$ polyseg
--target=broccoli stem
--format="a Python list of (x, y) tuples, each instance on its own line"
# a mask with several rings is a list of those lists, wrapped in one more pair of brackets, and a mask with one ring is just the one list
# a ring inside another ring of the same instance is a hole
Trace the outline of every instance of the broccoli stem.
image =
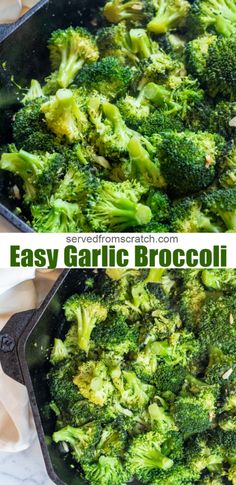
[(75, 52), (75, 54), (69, 54), (68, 56), (68, 52), (66, 48), (62, 51), (62, 60), (59, 68), (58, 75), (57, 80), (58, 78), (58, 83), (60, 87), (65, 88), (69, 86), (72, 82), (76, 75), (82, 67), (85, 61), (82, 59), (78, 60), (78, 56)]
[(28, 195), (33, 199), (36, 193), (33, 183), (42, 170), (43, 168), (43, 163), (41, 159), (36, 155), (34, 155), (23, 150), (18, 151), (20, 152), (12, 153), (4, 153), (1, 158), (0, 166), (2, 169), (10, 172), (21, 177), (25, 184), (25, 189)]
[(142, 178), (142, 182), (146, 181), (146, 182), (150, 181), (150, 183), (156, 187), (161, 188), (165, 187), (165, 183), (164, 179), (161, 175), (160, 171), (157, 165), (154, 164), (151, 160), (148, 152), (143, 148), (139, 139), (134, 136), (129, 142), (127, 146), (131, 162), (131, 172), (134, 177), (138, 179)]
[(144, 88), (144, 96), (149, 100), (155, 104), (155, 106), (162, 108), (167, 106), (171, 109), (165, 113), (174, 113), (180, 110), (181, 110), (181, 105), (177, 103), (172, 100), (172, 95), (171, 91), (170, 91), (163, 86), (155, 84), (156, 83), (148, 83)]
[(145, 283), (160, 283), (163, 275), (165, 273), (166, 269), (161, 268), (155, 269), (157, 268), (151, 268), (149, 271), (147, 278), (145, 279)]
[(134, 53), (139, 55), (141, 59), (145, 59), (150, 57), (152, 53), (152, 45), (150, 40), (145, 30), (143, 29), (131, 29), (129, 33), (132, 49)]

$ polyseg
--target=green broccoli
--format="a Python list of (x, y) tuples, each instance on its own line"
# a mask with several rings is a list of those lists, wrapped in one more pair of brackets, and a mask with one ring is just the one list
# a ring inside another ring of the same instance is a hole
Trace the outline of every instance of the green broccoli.
[(181, 232), (185, 233), (198, 232), (211, 232), (213, 233), (224, 232), (224, 228), (220, 225), (219, 221), (215, 221), (212, 217), (205, 213), (202, 207), (202, 203), (200, 199), (186, 198), (178, 202), (177, 202), (171, 210), (170, 216), (171, 218), (171, 227), (173, 232)]
[(159, 432), (150, 431), (150, 432), (141, 434), (132, 441), (128, 452), (126, 466), (131, 475), (137, 477), (138, 480), (147, 483), (152, 483), (153, 478), (159, 470), (165, 471), (173, 467), (175, 454), (181, 455), (182, 449), (182, 443), (178, 435), (172, 434), (163, 434)]
[(32, 227), (38, 232), (46, 232), (50, 233), (53, 232), (57, 233), (78, 232), (82, 232), (88, 230), (85, 219), (80, 207), (77, 203), (69, 202), (51, 197), (50, 200), (39, 204), (35, 204), (31, 206), (32, 220)]
[(129, 477), (121, 462), (118, 458), (110, 456), (104, 456), (102, 455), (97, 462), (91, 464), (87, 464), (83, 465), (83, 470), (85, 474), (85, 477), (91, 485), (122, 485), (126, 482)]
[(90, 197), (89, 202), (88, 217), (92, 227), (96, 230), (102, 230), (104, 231), (108, 229), (121, 230), (140, 225), (150, 222), (152, 215), (150, 208), (142, 204), (138, 203), (142, 195), (146, 190), (137, 182), (131, 182), (127, 181), (122, 183), (114, 183), (106, 181), (102, 181), (94, 195)]
[(55, 96), (50, 97), (49, 101), (42, 104), (41, 109), (42, 113), (44, 113), (45, 118), (48, 129), (54, 133), (57, 137), (66, 139), (70, 143), (83, 139), (83, 135), (88, 129), (88, 121), (86, 115), (77, 105), (76, 98), (71, 90), (67, 89), (59, 89)]
[(201, 190), (209, 186), (213, 181), (216, 175), (217, 161), (223, 147), (221, 137), (205, 132), (195, 132), (186, 131), (182, 133), (168, 132), (163, 136), (162, 145), (160, 151), (160, 169), (171, 193), (178, 196), (190, 194)]
[(193, 438), (188, 442), (187, 453), (187, 464), (190, 468), (199, 473), (209, 470), (209, 471), (213, 472), (214, 470), (218, 471), (224, 461), (224, 453), (221, 444), (216, 442), (216, 440), (212, 439), (205, 434), (203, 434)]
[(201, 278), (204, 285), (208, 288), (225, 291), (229, 290), (233, 290), (236, 286), (236, 271), (233, 269), (217, 269), (207, 270), (207, 269), (202, 271)]
[(93, 403), (99, 406), (104, 406), (108, 401), (114, 391), (114, 388), (110, 379), (108, 375), (106, 366), (102, 362), (98, 361), (87, 361), (79, 367), (78, 373), (73, 377), (73, 382), (78, 388), (83, 397), (87, 399)]
[(76, 83), (80, 86), (84, 86), (89, 91), (97, 90), (100, 93), (110, 99), (116, 98), (126, 93), (127, 90), (135, 75), (135, 70), (134, 70), (127, 66), (122, 65), (120, 61), (115, 57), (110, 57), (108, 56), (94, 63), (84, 66), (79, 73), (76, 79)]
[(59, 183), (65, 168), (65, 161), (62, 155), (55, 153), (50, 154), (48, 153), (40, 153), (36, 154), (27, 152), (22, 149), (18, 151), (14, 146), (11, 146), (11, 152), (2, 154), (0, 162), (0, 168), (20, 177), (23, 180), (24, 198), (27, 203), (50, 196), (53, 190)]
[(91, 333), (96, 325), (106, 320), (107, 316), (107, 306), (100, 301), (96, 295), (74, 295), (65, 302), (64, 307), (65, 315), (68, 321), (75, 322), (77, 326), (78, 338), (78, 347), (86, 352), (89, 350)]
[(236, 52), (234, 38), (230, 37), (229, 38), (219, 37), (216, 42), (212, 44), (209, 48), (206, 65), (204, 72), (204, 81), (207, 87), (208, 94), (213, 98), (219, 95), (231, 101), (234, 101), (236, 92), (236, 80), (235, 73), (236, 67), (235, 54)]
[(56, 71), (54, 77), (56, 86), (63, 88), (67, 88), (73, 81), (78, 72), (85, 63), (95, 62), (99, 56), (95, 41), (93, 37), (86, 29), (79, 27), (74, 28), (70, 27), (64, 30), (59, 29), (53, 32), (49, 40), (48, 45), (50, 53), (50, 57), (53, 71)]
[(234, 188), (229, 188), (217, 190), (207, 193), (203, 197), (203, 205), (208, 214), (219, 218), (219, 223), (223, 223), (228, 231), (232, 231), (236, 230), (236, 215), (235, 211), (236, 205), (236, 187), (232, 187)]
[(106, 19), (107, 20), (112, 23), (118, 23), (124, 21), (134, 24), (139, 24), (143, 22), (148, 20), (148, 18), (152, 16), (154, 9), (152, 2), (148, 2), (144, 0), (127, 0), (111, 0), (104, 5), (103, 13)]
[(235, 315), (235, 300), (233, 295), (226, 295), (224, 296), (220, 296), (216, 299), (212, 296), (207, 299), (203, 306), (199, 326), (199, 337), (205, 345), (218, 347), (224, 354), (233, 355), (235, 351), (235, 344), (236, 328), (234, 323)]
[(150, 156), (147, 150), (142, 146), (141, 142), (138, 138), (134, 137), (130, 139), (130, 140), (127, 146), (128, 152), (129, 153), (131, 168), (130, 166), (131, 178), (138, 180), (144, 185), (149, 185), (160, 188), (165, 188), (165, 182), (160, 172), (160, 169), (157, 162), (151, 160)]
[(235, 4), (233, 0), (196, 0), (192, 5), (189, 18), (189, 26), (190, 32), (194, 35), (203, 33), (209, 30), (209, 31), (214, 30), (218, 34), (223, 36), (230, 37), (236, 33), (236, 9)]
[(184, 0), (157, 0), (154, 2), (155, 8), (155, 15), (153, 19), (148, 23), (147, 28), (150, 32), (157, 34), (163, 34), (171, 30), (184, 27), (186, 20), (188, 14), (190, 9), (190, 5), (188, 1)]
[(120, 353), (123, 354), (136, 349), (137, 348), (138, 334), (136, 328), (128, 325), (123, 315), (111, 314), (107, 320), (94, 328), (91, 337), (94, 343), (96, 348), (100, 347), (106, 350), (112, 350), (119, 355)]
[(99, 438), (100, 434), (100, 428), (97, 422), (90, 422), (79, 428), (74, 428), (69, 425), (53, 433), (53, 441), (56, 443), (64, 442), (69, 444), (72, 450), (72, 453), (76, 461), (79, 462), (85, 456), (87, 461), (89, 456), (93, 456), (93, 447), (97, 442)]
[(185, 51), (186, 65), (188, 70), (194, 77), (199, 79), (200, 81), (204, 81), (204, 75), (206, 67), (209, 51), (210, 46), (214, 45), (217, 40), (217, 36), (213, 34), (207, 33), (200, 36), (187, 43)]
[[(43, 114), (41, 111), (41, 105), (45, 102), (45, 98), (38, 98), (28, 103), (22, 108), (16, 112), (13, 122), (13, 140), (16, 145), (24, 149), (24, 144), (30, 136), (34, 136), (34, 133), (40, 133), (40, 137), (41, 135), (47, 136), (47, 132), (46, 127), (44, 120)], [(45, 145), (42, 148), (43, 151), (45, 149)], [(34, 148), (37, 149), (37, 147)]]
[(32, 78), (30, 86), (27, 92), (24, 96), (22, 100), (22, 103), (25, 105), (38, 98), (44, 98), (45, 96), (43, 92), (43, 90), (40, 84), (37, 80), (33, 79)]

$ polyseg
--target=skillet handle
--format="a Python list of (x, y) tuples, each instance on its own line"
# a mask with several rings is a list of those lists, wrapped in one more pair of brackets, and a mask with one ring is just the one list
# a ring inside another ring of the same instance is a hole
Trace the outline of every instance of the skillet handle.
[(3, 371), (10, 377), (20, 383), (24, 385), (24, 380), (19, 359), (17, 346), (19, 339), (32, 317), (36, 310), (29, 310), (27, 311), (21, 312), (13, 315), (6, 324), (0, 333), (0, 361)]

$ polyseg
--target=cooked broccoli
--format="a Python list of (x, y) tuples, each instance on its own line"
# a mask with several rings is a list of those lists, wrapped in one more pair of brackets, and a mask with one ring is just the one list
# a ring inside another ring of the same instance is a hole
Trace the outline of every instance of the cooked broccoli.
[(213, 34), (207, 33), (200, 36), (187, 43), (185, 51), (186, 63), (187, 68), (190, 73), (196, 78), (197, 78), (201, 81), (205, 80), (204, 79), (204, 75), (206, 67), (209, 51), (210, 46), (214, 44), (217, 40), (217, 36)]
[(131, 165), (130, 170), (131, 174), (131, 178), (138, 180), (145, 185), (149, 185), (160, 188), (165, 188), (165, 182), (161, 174), (157, 161), (152, 161), (148, 152), (142, 145), (139, 139), (133, 136), (130, 140), (127, 146), (128, 151)]
[(182, 133), (168, 132), (164, 135), (160, 152), (160, 169), (170, 191), (175, 195), (181, 196), (197, 192), (209, 186), (213, 181), (216, 175), (217, 160), (222, 148), (222, 138), (206, 132), (193, 133), (195, 132), (186, 131)]
[(99, 347), (106, 350), (112, 350), (119, 355), (120, 354), (126, 353), (137, 348), (138, 333), (136, 328), (128, 325), (123, 315), (118, 315), (112, 314), (106, 321), (95, 327), (92, 333), (91, 338), (94, 343), (96, 348)]
[(61, 365), (57, 362), (50, 370), (48, 376), (48, 382), (50, 391), (54, 401), (58, 406), (62, 412), (67, 412), (69, 406), (73, 406), (73, 404), (81, 400), (81, 396), (76, 385), (73, 382), (74, 371), (76, 373), (75, 364), (73, 360), (63, 360)]
[(108, 98), (112, 99), (126, 93), (129, 86), (133, 79), (136, 71), (127, 66), (122, 65), (116, 57), (106, 57), (96, 62), (85, 66), (84, 66), (80, 72), (76, 79), (77, 84), (85, 87), (89, 91), (96, 90)]
[(182, 443), (177, 434), (164, 434), (152, 431), (150, 432), (141, 434), (132, 440), (128, 453), (126, 465), (128, 471), (130, 471), (131, 475), (137, 477), (137, 479), (146, 483), (152, 483), (153, 477), (157, 476), (159, 475), (154, 473), (162, 470), (166, 471), (174, 465), (174, 461), (175, 455), (181, 455), (182, 449)]
[(85, 473), (85, 477), (91, 485), (122, 485), (126, 482), (129, 477), (121, 462), (118, 458), (110, 456), (104, 456), (102, 455), (96, 463), (88, 464), (83, 465), (83, 469)]
[(23, 180), (24, 198), (27, 203), (44, 198), (51, 195), (52, 192), (60, 181), (60, 178), (63, 174), (64, 168), (64, 158), (59, 154), (37, 153), (39, 154), (29, 153), (22, 149), (18, 151), (14, 146), (11, 146), (11, 152), (2, 154), (0, 162), (0, 168), (10, 172), (20, 177)]
[(68, 350), (66, 346), (61, 339), (55, 338), (54, 340), (54, 344), (50, 357), (50, 362), (53, 364), (55, 364), (64, 360), (68, 358), (69, 355)]
[(99, 425), (95, 422), (90, 422), (79, 428), (74, 428), (71, 426), (67, 426), (53, 433), (53, 441), (56, 443), (63, 442), (69, 444), (72, 450), (72, 454), (77, 462), (81, 462), (80, 461), (85, 454), (87, 462), (89, 456), (93, 457), (93, 448), (94, 444), (98, 441), (100, 433), (100, 429)]
[(147, 28), (150, 31), (156, 34), (163, 34), (171, 30), (184, 27), (186, 20), (188, 14), (190, 9), (190, 5), (188, 1), (184, 0), (157, 0), (154, 2), (155, 10), (155, 15), (153, 19), (148, 23)]
[(112, 383), (108, 375), (106, 366), (101, 362), (91, 361), (87, 361), (79, 367), (78, 373), (74, 376), (73, 382), (78, 388), (83, 397), (87, 399), (93, 403), (99, 406), (104, 406), (108, 401), (114, 390)]
[(64, 138), (70, 143), (75, 142), (83, 138), (83, 134), (88, 130), (88, 121), (85, 114), (80, 109), (76, 102), (76, 98), (71, 90), (67, 89), (61, 89), (57, 91), (56, 95), (51, 97), (48, 101), (42, 104), (41, 109), (42, 113), (44, 113), (45, 118), (48, 129), (60, 138)]
[(42, 98), (45, 97), (41, 86), (39, 82), (37, 80), (33, 79), (32, 78), (30, 86), (27, 92), (24, 96), (22, 100), (22, 103), (25, 104), (29, 103), (32, 101), (33, 101), (38, 98)]
[(212, 44), (209, 48), (206, 65), (203, 76), (207, 87), (208, 94), (212, 97), (216, 97), (217, 95), (221, 95), (223, 99), (225, 98), (231, 101), (235, 100), (236, 88), (236, 80), (235, 73), (236, 69), (235, 52), (235, 45), (234, 38), (228, 37), (230, 38), (219, 37), (216, 42)]
[(107, 309), (106, 305), (101, 302), (98, 297), (94, 295), (90, 296), (84, 295), (74, 295), (65, 302), (64, 307), (65, 315), (68, 320), (76, 323), (78, 331), (78, 347), (86, 352), (89, 350), (91, 333), (96, 325), (106, 320), (107, 316)]
[(44, 120), (43, 114), (41, 111), (41, 106), (46, 99), (38, 98), (28, 103), (15, 114), (13, 122), (13, 139), (17, 146), (24, 148), (24, 143), (29, 137), (34, 135), (35, 132), (42, 134), (47, 134), (46, 127)]
[(91, 196), (89, 202), (88, 217), (92, 227), (96, 230), (99, 228), (101, 230), (113, 229), (118, 230), (123, 230), (131, 227), (149, 223), (152, 217), (152, 214), (150, 208), (138, 202), (145, 190), (139, 183), (126, 181), (122, 183), (114, 183), (106, 181), (102, 181), (95, 194)]
[(134, 24), (139, 24), (146, 20), (153, 15), (154, 7), (151, 2), (144, 0), (130, 0), (126, 1), (122, 0), (111, 0), (105, 4), (103, 11), (104, 16), (109, 22), (114, 23), (118, 23), (124, 21)]
[(70, 27), (65, 30), (60, 29), (53, 32), (49, 40), (48, 45), (50, 53), (50, 57), (53, 71), (56, 71), (55, 76), (55, 84), (62, 88), (67, 88), (73, 81), (78, 72), (85, 63), (95, 62), (99, 56), (95, 41), (93, 37), (86, 29), (79, 27), (76, 28)]
[(192, 434), (201, 433), (213, 426), (213, 421), (216, 410), (215, 407), (215, 397), (213, 393), (206, 386), (206, 390), (203, 389), (199, 396), (185, 395), (178, 397), (174, 404), (174, 410), (173, 408), (175, 422), (179, 430), (184, 433)]
[(223, 232), (223, 229), (218, 221), (217, 222), (208, 215), (202, 210), (202, 205), (201, 200), (195, 199), (186, 198), (181, 201), (176, 203), (171, 211), (171, 225), (173, 232), (182, 232), (186, 233), (197, 232), (212, 232), (214, 233)]
[(209, 439), (205, 433), (196, 437), (192, 438), (188, 444), (187, 451), (187, 463), (190, 468), (199, 473), (200, 473), (204, 470), (206, 471), (208, 470), (212, 472), (215, 470), (218, 471), (224, 460), (224, 453), (220, 442), (218, 443), (214, 440)]
[(205, 286), (213, 289), (225, 291), (229, 290), (233, 290), (236, 286), (236, 271), (233, 269), (227, 269), (229, 270), (221, 269), (214, 269), (212, 270), (203, 270), (201, 276), (202, 281)]
[(68, 202), (61, 199), (56, 199), (52, 196), (49, 201), (31, 206), (32, 220), (32, 227), (38, 232), (53, 232), (57, 233), (78, 232), (82, 232), (88, 229), (85, 219), (80, 207), (77, 203)]
[(236, 33), (236, 9), (235, 4), (233, 0), (196, 0), (192, 5), (189, 18), (189, 28), (192, 34), (197, 34), (202, 33), (213, 30), (219, 34), (223, 36), (230, 37)]
[(236, 205), (236, 187), (232, 188), (222, 189), (211, 192), (205, 194), (203, 198), (203, 202), (205, 209), (209, 214), (219, 218), (219, 223), (224, 223), (226, 230), (233, 231), (236, 229), (236, 211), (235, 213)]
[(222, 350), (226, 354), (234, 354), (235, 350), (235, 346), (236, 328), (234, 323), (235, 315), (235, 300), (233, 295), (225, 295), (215, 299), (214, 296), (208, 298), (203, 306), (199, 326), (199, 337), (206, 345), (215, 346)]

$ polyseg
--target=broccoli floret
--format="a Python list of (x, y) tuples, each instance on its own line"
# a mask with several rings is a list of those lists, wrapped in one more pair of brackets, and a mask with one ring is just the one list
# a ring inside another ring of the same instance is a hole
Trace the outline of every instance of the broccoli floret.
[(227, 101), (219, 101), (214, 108), (210, 110), (208, 118), (208, 130), (211, 132), (217, 133), (221, 135), (230, 141), (235, 138), (235, 127), (231, 124), (236, 115), (236, 103)]
[(112, 99), (125, 94), (134, 77), (135, 71), (129, 67), (122, 65), (118, 58), (112, 57), (106, 57), (96, 62), (86, 66), (84, 66), (77, 77), (76, 82), (80, 85), (85, 86), (88, 91), (96, 90), (108, 98)]
[(178, 436), (165, 435), (158, 432), (151, 431), (147, 433), (141, 434), (132, 440), (128, 453), (126, 465), (127, 469), (129, 470), (131, 475), (146, 483), (152, 483), (153, 477), (155, 477), (155, 472), (162, 470), (166, 471), (171, 468), (174, 464), (172, 457), (176, 452), (181, 454), (182, 443)]
[(149, 417), (151, 425), (151, 430), (156, 431), (163, 433), (167, 433), (170, 431), (177, 430), (176, 425), (175, 427), (174, 419), (166, 408), (167, 408), (165, 401), (163, 399), (159, 398), (160, 404), (156, 402), (149, 405), (148, 410)]
[(202, 307), (206, 299), (206, 293), (203, 285), (201, 281), (199, 271), (190, 270), (183, 272), (183, 278), (181, 282), (181, 291), (179, 296), (178, 305), (179, 312), (185, 326), (191, 330), (196, 331), (199, 321), (201, 313)]
[(81, 110), (77, 104), (76, 98), (71, 90), (67, 89), (61, 89), (57, 91), (56, 95), (51, 97), (48, 101), (42, 104), (41, 109), (42, 113), (44, 113), (45, 118), (48, 129), (60, 138), (65, 138), (70, 143), (83, 139), (83, 135), (88, 129), (88, 121), (85, 114)]
[(217, 39), (217, 35), (209, 34), (208, 33), (194, 39), (188, 43), (186, 47), (185, 52), (186, 65), (188, 70), (193, 76), (203, 82), (209, 51), (209, 47), (215, 43)]
[[(28, 103), (15, 114), (13, 122), (13, 139), (17, 146), (24, 148), (24, 143), (29, 137), (34, 135), (34, 133), (38, 133), (47, 134), (46, 126), (44, 121), (43, 114), (41, 111), (41, 106), (44, 101), (45, 103), (45, 98), (40, 98)], [(41, 148), (44, 149), (45, 147)]]
[(60, 183), (55, 193), (55, 197), (70, 202), (76, 202), (80, 204), (80, 206), (84, 206), (86, 203), (89, 190), (91, 190), (94, 185), (94, 181), (89, 171), (81, 170), (77, 163), (70, 163), (67, 169), (63, 179)]
[(33, 101), (38, 98), (43, 98), (45, 97), (43, 91), (43, 90), (40, 84), (37, 80), (33, 79), (32, 78), (30, 86), (27, 92), (23, 98), (22, 101), (22, 103), (26, 105), (27, 104)]
[(152, 15), (154, 11), (154, 7), (152, 6), (152, 2), (148, 2), (144, 0), (130, 0), (126, 1), (122, 0), (111, 0), (105, 4), (103, 11), (104, 16), (109, 22), (114, 23), (118, 23), (122, 21), (128, 22), (132, 24), (139, 24), (143, 22), (148, 20)]
[(219, 222), (216, 223), (212, 218), (205, 214), (202, 208), (202, 202), (198, 199), (194, 199), (186, 198), (179, 202), (172, 208), (171, 213), (171, 227), (174, 232), (181, 232), (185, 233), (198, 232), (212, 232), (214, 233), (223, 232), (223, 228), (220, 226)]
[(235, 350), (235, 346), (236, 328), (234, 323), (236, 306), (235, 305), (235, 297), (230, 295), (217, 298), (212, 297), (208, 298), (203, 306), (199, 326), (199, 334), (200, 338), (206, 345), (215, 346), (222, 350), (226, 354), (234, 354)]
[(150, 31), (156, 34), (163, 34), (171, 30), (184, 27), (186, 20), (188, 14), (190, 9), (190, 5), (188, 1), (184, 0), (157, 0), (154, 2), (155, 8), (155, 15), (153, 19), (148, 23), (147, 28)]
[[(228, 474), (228, 478), (232, 483), (234, 485), (236, 484), (236, 465), (234, 464), (232, 464), (229, 469)], [(216, 485), (218, 485), (217, 483)]]
[(153, 190), (155, 189), (151, 190), (150, 189), (148, 196), (146, 200), (146, 203), (150, 208), (152, 212), (154, 220), (159, 222), (168, 221), (170, 216), (170, 201), (167, 195), (159, 190)]
[(148, 404), (149, 400), (153, 395), (156, 389), (152, 385), (144, 383), (138, 378), (134, 372), (130, 371), (122, 371), (120, 378), (120, 403), (124, 406), (128, 408), (135, 409), (141, 409)]
[(61, 411), (66, 412), (68, 411), (68, 406), (73, 406), (74, 403), (78, 402), (81, 398), (80, 394), (77, 387), (73, 382), (73, 378), (75, 370), (75, 364), (72, 360), (67, 360), (62, 362), (62, 364), (59, 363), (54, 365), (51, 368), (48, 375), (48, 382), (51, 395), (53, 399), (58, 406)]
[(142, 88), (136, 98), (131, 96), (127, 94), (126, 96), (122, 98), (118, 101), (117, 105), (124, 120), (128, 127), (137, 130), (140, 124), (143, 120), (147, 119), (150, 113), (150, 105), (149, 101), (145, 98), (145, 92)]
[(162, 348), (162, 344), (158, 342), (151, 342), (146, 344), (144, 349), (138, 352), (132, 363), (132, 365), (138, 377), (147, 382), (153, 382), (155, 374), (155, 372), (159, 373), (159, 368), (158, 357), (163, 354), (164, 350)]
[(159, 362), (157, 370), (155, 374), (155, 384), (159, 392), (165, 393), (166, 392), (171, 392), (177, 394), (181, 389), (185, 381), (187, 373), (186, 367), (180, 364), (174, 364), (162, 362)]
[(217, 160), (222, 148), (222, 139), (216, 135), (205, 132), (193, 133), (195, 132), (186, 131), (182, 133), (169, 132), (164, 134), (160, 156), (160, 166), (161, 172), (166, 182), (171, 193), (178, 196), (190, 194), (201, 190), (209, 186), (213, 181), (216, 175)]
[(50, 357), (50, 361), (52, 364), (56, 364), (59, 362), (63, 361), (68, 358), (69, 354), (67, 348), (61, 339), (55, 338), (54, 340), (54, 344), (52, 349)]
[(130, 46), (128, 42), (128, 31), (124, 22), (122, 22), (117, 25), (114, 25), (110, 27), (105, 27), (98, 31), (96, 39), (100, 54), (100, 57), (106, 57), (108, 56), (117, 58), (121, 63), (134, 65), (137, 63), (137, 59), (135, 55), (131, 51)]
[(190, 434), (201, 433), (208, 429), (212, 426), (211, 415), (214, 409), (211, 405), (210, 409), (205, 402), (205, 395), (203, 400), (195, 397), (189, 396), (179, 397), (175, 402), (174, 407), (174, 417), (176, 424), (182, 433), (186, 433)]
[(86, 232), (86, 228), (88, 231), (88, 226), (85, 221), (84, 215), (82, 214), (80, 206), (76, 203), (69, 202), (51, 197), (51, 199), (43, 204), (35, 204), (31, 206), (32, 220), (32, 227), (38, 232), (46, 232), (50, 233), (53, 232), (57, 233), (78, 232)]
[(157, 162), (151, 160), (151, 158), (147, 150), (142, 146), (141, 142), (138, 138), (134, 137), (130, 139), (130, 140), (127, 146), (128, 152), (129, 153), (131, 168), (130, 166), (131, 178), (136, 179), (145, 185), (150, 186), (154, 186), (160, 188), (165, 188), (165, 182), (160, 172), (159, 166)]
[(233, 38), (223, 38), (219, 37), (216, 42), (209, 47), (207, 61), (204, 73), (204, 80), (207, 87), (208, 93), (211, 97), (215, 97), (218, 95), (231, 101), (235, 100), (236, 88), (236, 78), (235, 74), (236, 70), (236, 52), (235, 43)]
[[(159, 471), (156, 478), (155, 476), (152, 481), (152, 485), (190, 485), (194, 483), (199, 479), (200, 475), (199, 473), (193, 470), (189, 467), (180, 463), (179, 465), (175, 465), (168, 470), (164, 471)], [(211, 482), (209, 485), (216, 485)]]
[(225, 291), (229, 290), (233, 290), (236, 286), (236, 271), (233, 269), (226, 269), (228, 270), (220, 269), (212, 269), (210, 270), (203, 270), (201, 276), (202, 281), (204, 285), (208, 288)]
[(118, 315), (112, 314), (107, 320), (99, 325), (93, 330), (91, 338), (95, 344), (95, 348), (100, 347), (104, 349), (111, 350), (118, 354), (123, 354), (128, 352), (137, 348), (138, 333), (136, 328), (128, 325), (123, 315)]
[(213, 473), (206, 476), (201, 480), (199, 481), (199, 485), (223, 485), (224, 483), (224, 477), (219, 474), (215, 473)]
[(186, 451), (187, 451), (187, 464), (190, 468), (199, 473), (205, 470), (214, 471), (214, 470), (218, 471), (224, 460), (224, 456), (222, 446), (214, 440), (209, 439), (205, 434), (192, 438), (188, 444)]
[(223, 36), (230, 37), (236, 33), (236, 9), (235, 4), (233, 0), (196, 0), (192, 5), (189, 18), (189, 23), (188, 27), (193, 35), (200, 34), (213, 29), (219, 34)]
[(222, 189), (211, 192), (205, 194), (203, 198), (203, 203), (206, 211), (214, 216), (218, 217), (220, 222), (224, 224), (227, 230), (232, 231), (236, 230), (236, 211), (235, 213), (236, 205), (236, 187), (231, 188)]
[(115, 183), (104, 181), (103, 180), (92, 198), (90, 196), (88, 213), (88, 217), (92, 227), (96, 230), (103, 230), (112, 229), (121, 231), (131, 227), (141, 225), (150, 222), (152, 215), (150, 208), (138, 202), (145, 190), (139, 183), (131, 182), (127, 181), (122, 183)]
[(139, 90), (143, 89), (146, 84), (152, 82), (159, 84), (165, 84), (172, 88), (176, 88), (181, 82), (182, 77), (186, 74), (186, 70), (184, 64), (167, 53), (161, 49), (153, 48), (153, 53), (150, 53), (150, 57), (143, 59), (140, 66), (142, 70), (142, 74), (138, 86)]
[(184, 126), (181, 118), (178, 113), (176, 114), (169, 113), (164, 109), (157, 109), (146, 118), (148, 119), (144, 119), (139, 127), (138, 131), (143, 135), (149, 137), (153, 135), (171, 130), (179, 131), (183, 131)]
[(74, 322), (77, 324), (78, 338), (78, 347), (86, 352), (88, 352), (90, 344), (90, 337), (93, 330), (96, 325), (104, 321), (107, 317), (107, 306), (103, 303), (100, 300), (96, 295), (91, 294), (90, 296), (84, 295), (74, 295), (65, 302), (64, 307), (65, 315), (68, 321)]
[(65, 167), (65, 161), (62, 155), (54, 153), (53, 154), (43, 153), (36, 154), (27, 152), (22, 149), (18, 151), (14, 146), (11, 146), (11, 153), (3, 153), (0, 162), (0, 168), (20, 177), (23, 180), (24, 198), (27, 203), (44, 198), (51, 195), (53, 188), (59, 183)]
[(111, 382), (107, 373), (107, 369), (105, 365), (101, 362), (91, 361), (87, 361), (79, 367), (78, 373), (75, 376), (73, 380), (74, 384), (78, 387), (82, 396), (98, 406), (104, 406), (108, 401), (114, 390), (114, 388)]
[(121, 462), (118, 458), (110, 456), (104, 456), (102, 455), (96, 463), (89, 464), (83, 465), (83, 470), (85, 474), (85, 477), (91, 485), (122, 485), (126, 482), (129, 477)]
[(53, 433), (53, 441), (56, 443), (64, 442), (69, 444), (71, 448), (74, 458), (78, 463), (85, 456), (86, 462), (93, 454), (93, 447), (97, 442), (99, 438), (101, 430), (97, 422), (90, 422), (79, 428), (74, 428), (71, 426), (67, 426)]
[(67, 88), (73, 81), (78, 72), (85, 63), (95, 62), (99, 56), (97, 47), (94, 38), (86, 29), (79, 27), (76, 28), (70, 27), (64, 30), (57, 30), (53, 32), (49, 40), (48, 47), (49, 47), (52, 69), (56, 71), (54, 76), (57, 86), (63, 88)]

